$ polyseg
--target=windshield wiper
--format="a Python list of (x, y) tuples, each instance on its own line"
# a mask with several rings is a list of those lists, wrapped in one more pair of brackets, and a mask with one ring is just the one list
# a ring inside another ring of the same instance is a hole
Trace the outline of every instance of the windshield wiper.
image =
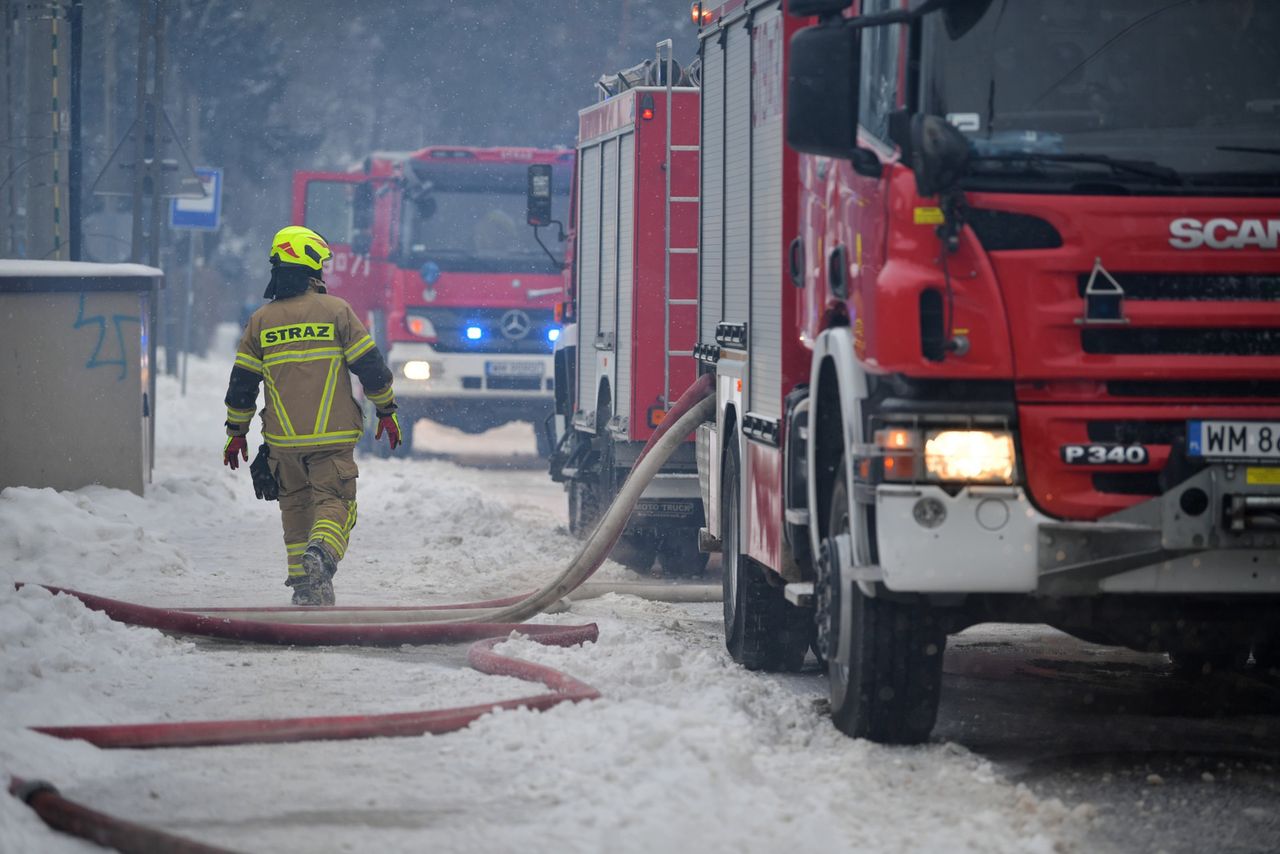
[(1101, 154), (1079, 154), (1032, 152), (1012, 153), (983, 155), (974, 154), (969, 158), (973, 161), (986, 161), (1012, 163), (1026, 162), (1031, 164), (1050, 163), (1082, 163), (1103, 165), (1109, 167), (1113, 173), (1128, 173), (1154, 179), (1165, 184), (1181, 184), (1183, 180), (1181, 174), (1175, 169), (1150, 161), (1120, 159)]

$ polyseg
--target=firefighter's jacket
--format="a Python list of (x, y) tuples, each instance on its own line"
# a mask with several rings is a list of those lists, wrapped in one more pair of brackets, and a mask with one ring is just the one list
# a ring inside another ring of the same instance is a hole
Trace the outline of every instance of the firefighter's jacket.
[(276, 300), (258, 309), (249, 320), (238, 348), (226, 398), (228, 435), (245, 435), (255, 411), (259, 382), (265, 382), (266, 392), (262, 435), (269, 446), (282, 449), (316, 449), (355, 444), (363, 432), (362, 410), (353, 398), (349, 371), (358, 375), (367, 397), (382, 415), (396, 410), (391, 384), (392, 376), (366, 328), (344, 300), (319, 291), (324, 286), (313, 280), (312, 287), (300, 295)]

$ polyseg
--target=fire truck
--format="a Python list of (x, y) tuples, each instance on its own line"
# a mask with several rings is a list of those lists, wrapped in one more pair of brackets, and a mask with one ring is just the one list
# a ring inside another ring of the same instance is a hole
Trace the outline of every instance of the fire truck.
[[(570, 530), (585, 537), (616, 496), (633, 462), (676, 398), (696, 377), (692, 352), (696, 339), (699, 92), (689, 73), (673, 60), (671, 40), (659, 44), (656, 58), (598, 80), (599, 101), (580, 111), (571, 229), (570, 277), (564, 314), (572, 319), (556, 357), (558, 432), (550, 464), (553, 479), (566, 484)], [(692, 441), (674, 455), (644, 493), (612, 558), (643, 573), (660, 557), (665, 575), (694, 575), (704, 570), (708, 555), (698, 549), (697, 534), (704, 520)], [(545, 166), (531, 166), (528, 222), (536, 227), (551, 224), (543, 199), (549, 191)]]
[(529, 164), (545, 164), (562, 178), (550, 200), (558, 216), (566, 210), (573, 152), (510, 147), (485, 148), (433, 146), (409, 153), (377, 153), (349, 172), (300, 172), (295, 175), (294, 216), (329, 239), (336, 256), (326, 284), (366, 319), (395, 374), (396, 395), (405, 442), (411, 449), (413, 420), (423, 418), (476, 434), (515, 420), (533, 423), (540, 453), (549, 452), (540, 426), (551, 410), (553, 383), (551, 354), (561, 329), (552, 312), (563, 290), (558, 262), (547, 255), (521, 223)]
[(946, 636), (981, 621), (1046, 623), (1090, 641), (1165, 652), (1184, 674), (1280, 665), (1280, 58), (1278, 4), (949, 0), (787, 0), (731, 0), (715, 8), (693, 7), (701, 22), (702, 144), (698, 360), (716, 379), (717, 417), (698, 429), (697, 453), (707, 518), (704, 542), (724, 554), (726, 644), (733, 658), (752, 669), (792, 670), (812, 646), (828, 667), (833, 723), (845, 733), (886, 742), (922, 742), (935, 725)]

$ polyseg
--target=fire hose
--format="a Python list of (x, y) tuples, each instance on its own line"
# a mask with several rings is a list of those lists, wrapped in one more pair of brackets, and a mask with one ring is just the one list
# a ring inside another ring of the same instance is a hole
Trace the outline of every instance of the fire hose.
[[(527, 625), (523, 622), (556, 606), (582, 586), (606, 560), (623, 533), (631, 513), (648, 484), (688, 435), (714, 412), (714, 379), (705, 374), (678, 399), (642, 450), (620, 491), (568, 566), (539, 589), (524, 595), (472, 603), (396, 608), (325, 608), (159, 609), (52, 586), (50, 591), (70, 595), (115, 620), (168, 632), (231, 640), (302, 646), (343, 645), (380, 646), (477, 641), (468, 651), (468, 663), (480, 672), (542, 683), (551, 692), (507, 701), (449, 709), (372, 715), (88, 726), (34, 727), (35, 731), (60, 738), (85, 740), (101, 748), (185, 747), (438, 734), (454, 731), (497, 709), (529, 708), (543, 710), (561, 703), (599, 698), (595, 688), (551, 668), (496, 653), (493, 648), (516, 632), (542, 644), (568, 646), (596, 640), (598, 630), (594, 624), (575, 626)], [(191, 847), (183, 849), (144, 840), (146, 833), (158, 833), (65, 801), (49, 783), (13, 780), (10, 791), (34, 807), (49, 826), (102, 842), (123, 851), (189, 850), (195, 852), (217, 851), (178, 839)], [(710, 601), (719, 599), (719, 589), (701, 586), (680, 592), (675, 587), (657, 588), (669, 601)], [(595, 585), (589, 593), (620, 592), (644, 595), (652, 585)], [(50, 815), (76, 818), (55, 823)]]

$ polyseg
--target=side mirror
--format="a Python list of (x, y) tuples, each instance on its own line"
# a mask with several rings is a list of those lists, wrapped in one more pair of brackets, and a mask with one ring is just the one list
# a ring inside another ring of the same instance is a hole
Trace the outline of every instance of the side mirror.
[(911, 118), (909, 159), (916, 178), (917, 190), (922, 197), (934, 196), (949, 190), (958, 183), (968, 165), (970, 149), (968, 139), (944, 118), (932, 115), (916, 115)]
[(857, 146), (858, 86), (860, 71), (860, 31), (836, 22), (830, 24), (806, 28), (794, 34), (791, 41), (791, 56), (787, 82), (786, 140), (798, 152), (844, 159), (852, 158)]
[(352, 234), (352, 253), (358, 256), (369, 256), (372, 246), (372, 238), (371, 233), (367, 230), (358, 230)]
[(352, 206), (352, 226), (355, 231), (367, 231), (372, 228), (374, 217), (374, 191), (372, 182), (367, 181), (356, 185), (354, 190)]
[(806, 17), (810, 16), (836, 14), (841, 12), (852, 5), (852, 0), (791, 0), (787, 5), (787, 11), (790, 15), (798, 17)]
[(528, 166), (527, 202), (527, 225), (538, 227), (550, 225), (552, 221), (552, 166), (548, 164), (536, 164)]

